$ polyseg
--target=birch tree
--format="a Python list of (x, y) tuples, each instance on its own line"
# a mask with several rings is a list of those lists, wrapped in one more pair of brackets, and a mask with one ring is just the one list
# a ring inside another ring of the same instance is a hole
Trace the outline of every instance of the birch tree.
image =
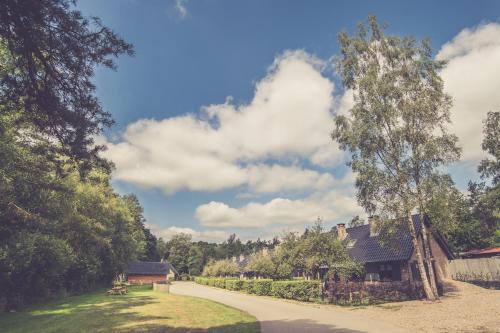
[[(457, 146), (457, 137), (446, 130), (450, 120), (451, 97), (443, 91), (443, 82), (438, 73), (446, 63), (433, 59), (428, 39), (418, 42), (412, 37), (387, 36), (372, 15), (368, 20), (368, 25), (360, 24), (356, 35), (350, 37), (345, 31), (337, 35), (341, 46), (341, 56), (337, 63), (344, 87), (354, 92), (354, 104), (347, 114), (336, 115), (333, 137), (351, 156), (349, 164), (357, 176), (356, 182), (358, 203), (370, 214), (377, 212), (382, 220), (400, 223), (402, 216), (412, 237), (418, 267), (427, 299), (433, 300), (438, 297), (431, 261), (425, 224), (421, 223), (426, 257), (418, 244), (417, 232), (412, 221), (412, 211), (418, 211), (422, 223), (424, 216), (429, 180), (437, 174), (440, 167), (458, 159), (461, 151)], [(428, 263), (429, 279), (426, 273), (424, 261)]]

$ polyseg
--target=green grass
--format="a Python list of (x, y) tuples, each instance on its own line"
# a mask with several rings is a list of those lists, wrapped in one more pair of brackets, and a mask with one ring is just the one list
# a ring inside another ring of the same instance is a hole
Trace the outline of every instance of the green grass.
[(49, 303), (30, 308), (21, 312), (0, 315), (0, 332), (36, 332), (40, 333), (57, 332), (170, 332), (179, 333), (220, 332), (249, 333), (260, 332), (259, 324), (253, 316), (239, 310), (208, 300), (154, 291), (149, 288), (142, 287), (131, 290), (127, 296), (107, 296), (102, 292), (91, 293), (79, 296), (71, 296)]

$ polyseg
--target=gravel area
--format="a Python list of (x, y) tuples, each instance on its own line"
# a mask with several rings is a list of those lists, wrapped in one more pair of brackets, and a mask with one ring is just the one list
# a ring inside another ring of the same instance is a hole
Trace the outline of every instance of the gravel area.
[(438, 302), (412, 301), (357, 308), (350, 308), (352, 312), (367, 318), (376, 318), (408, 330), (412, 332), (479, 332), (483, 333), (490, 332), (500, 332), (500, 291), (481, 288), (467, 283), (452, 281), (447, 283), (445, 295)]

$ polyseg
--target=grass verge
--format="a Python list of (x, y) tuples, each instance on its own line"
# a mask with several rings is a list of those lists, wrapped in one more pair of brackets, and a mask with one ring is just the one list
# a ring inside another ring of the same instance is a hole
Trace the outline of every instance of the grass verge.
[(21, 312), (4, 314), (0, 316), (0, 323), (1, 331), (14, 333), (29, 332), (47, 333), (52, 332), (170, 332), (177, 333), (219, 332), (250, 333), (260, 332), (260, 326), (254, 317), (242, 311), (208, 300), (154, 291), (147, 287), (133, 288), (126, 296), (105, 296), (103, 292), (96, 292), (78, 296), (71, 296), (52, 302), (34, 307)]

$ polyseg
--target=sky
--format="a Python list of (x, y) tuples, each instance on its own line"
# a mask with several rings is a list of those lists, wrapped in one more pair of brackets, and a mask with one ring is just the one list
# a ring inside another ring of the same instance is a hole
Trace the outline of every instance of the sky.
[(270, 238), (283, 232), (301, 230), (321, 216), (327, 227), (350, 220), (355, 215), (366, 216), (355, 200), (354, 176), (346, 165), (347, 157), (330, 138), (334, 115), (348, 111), (353, 102), (351, 92), (344, 90), (331, 62), (340, 55), (336, 36), (339, 31), (355, 32), (357, 23), (374, 13), (380, 22), (388, 24), (386, 34), (430, 38), (435, 58), (449, 61), (441, 73), (447, 91), (453, 98), (451, 131), (458, 135), (463, 152), (461, 161), (446, 168), (459, 188), (465, 191), (468, 180), (478, 178), (476, 170), (478, 162), (484, 156), (480, 147), (482, 122), (488, 111), (500, 109), (500, 1), (309, 1), (175, 0), (170, 1), (142, 0), (80, 0), (76, 6), (87, 16), (96, 16), (135, 47), (136, 56), (118, 58), (118, 71), (98, 68), (95, 75), (96, 93), (104, 108), (113, 115), (117, 123), (96, 140), (109, 148), (102, 154), (116, 164), (111, 183), (119, 193), (135, 193), (143, 206), (148, 225), (156, 235), (167, 239), (177, 232), (189, 233), (196, 239), (221, 242), (234, 232), (243, 239)]

